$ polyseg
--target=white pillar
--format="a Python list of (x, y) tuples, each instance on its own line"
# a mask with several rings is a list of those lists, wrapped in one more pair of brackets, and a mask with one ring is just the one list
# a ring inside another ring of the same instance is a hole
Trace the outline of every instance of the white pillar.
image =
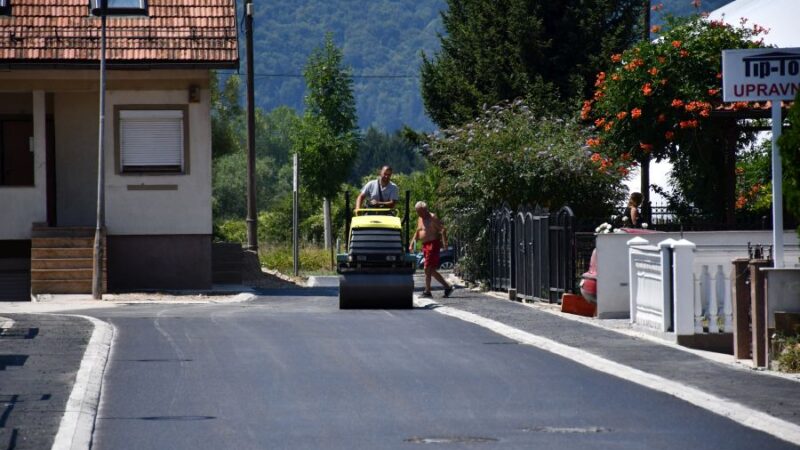
[(663, 301), (662, 306), (662, 331), (666, 332), (669, 331), (670, 323), (672, 319), (670, 316), (670, 312), (674, 303), (672, 292), (673, 278), (671, 268), (673, 258), (672, 251), (672, 245), (678, 241), (670, 238), (657, 243), (661, 254), (661, 262), (660, 269), (662, 296)]
[(674, 319), (674, 331), (676, 335), (690, 335), (694, 334), (694, 311), (695, 307), (694, 290), (694, 282), (693, 269), (695, 244), (685, 239), (682, 239), (672, 244), (673, 254), (673, 273)]
[(638, 278), (633, 256), (634, 246), (649, 245), (647, 240), (637, 236), (627, 242), (628, 249), (629, 273), (629, 293), (630, 323), (635, 323), (636, 317), (636, 298), (639, 287)]

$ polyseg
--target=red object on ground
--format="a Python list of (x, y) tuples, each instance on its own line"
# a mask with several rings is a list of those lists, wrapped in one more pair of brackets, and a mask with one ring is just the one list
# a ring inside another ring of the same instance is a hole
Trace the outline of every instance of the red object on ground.
[(590, 302), (595, 303), (597, 302), (596, 295), (597, 297), (597, 256), (596, 249), (594, 249), (590, 259), (590, 263), (588, 271), (582, 274), (582, 279), (580, 283), (580, 291), (584, 298)]
[(576, 294), (566, 293), (562, 295), (562, 307), (561, 311), (564, 312), (589, 317), (594, 317), (596, 313), (596, 304), (589, 302), (581, 296)]

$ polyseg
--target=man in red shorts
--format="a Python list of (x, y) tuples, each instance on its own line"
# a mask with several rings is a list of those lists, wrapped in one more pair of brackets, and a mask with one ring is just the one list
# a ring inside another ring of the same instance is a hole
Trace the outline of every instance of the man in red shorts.
[(446, 230), (441, 220), (429, 211), (426, 202), (420, 201), (415, 204), (415, 208), (419, 218), (415, 234), (409, 247), (409, 251), (413, 252), (414, 247), (416, 240), (422, 241), (422, 247), (424, 260), (425, 280), (425, 289), (421, 296), (427, 298), (432, 298), (431, 287), (431, 278), (433, 277), (444, 286), (444, 296), (449, 297), (453, 290), (453, 286), (449, 285), (438, 272), (439, 262), (439, 252), (443, 245), (446, 249), (447, 241), (447, 237)]

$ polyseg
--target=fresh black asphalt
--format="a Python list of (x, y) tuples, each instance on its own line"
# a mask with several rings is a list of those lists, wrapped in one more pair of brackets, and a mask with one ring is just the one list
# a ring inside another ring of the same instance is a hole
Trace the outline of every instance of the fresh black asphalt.
[[(485, 329), (423, 309), (392, 311), (338, 311), (335, 289), (264, 291), (254, 302), (224, 305), (131, 305), (119, 308), (80, 312), (113, 323), (117, 337), (103, 387), (103, 403), (97, 420), (93, 448), (104, 449), (263, 449), (404, 449), (430, 445), (434, 448), (693, 449), (779, 449), (795, 447), (766, 434), (748, 428), (667, 395), (635, 385), (528, 346), (518, 344)], [(435, 292), (436, 302), (475, 313), (557, 341), (737, 400), (796, 423), (798, 383), (732, 369), (681, 351), (565, 319), (512, 302), (458, 289), (451, 299), (441, 299), (441, 291)], [(50, 371), (27, 375), (33, 378), (51, 378), (68, 386), (79, 362), (66, 357), (62, 363), (74, 365), (70, 376)], [(1, 392), (29, 392), (25, 377), (5, 384), (5, 372), (0, 371)], [(74, 335), (58, 350), (71, 354), (83, 348)], [(48, 418), (43, 412), (41, 419), (18, 415), (19, 425)], [(47, 354), (51, 345), (37, 337), (31, 341), (46, 347), (37, 354)], [(80, 330), (89, 323), (77, 319), (68, 325)], [(48, 448), (44, 446), (25, 447), (17, 437), (16, 448)]]
[(84, 318), (55, 315), (4, 315), (15, 320), (13, 327), (0, 331), (0, 405), (0, 449), (49, 449), (52, 445), (67, 403), (85, 349), (93, 329), (92, 323)]

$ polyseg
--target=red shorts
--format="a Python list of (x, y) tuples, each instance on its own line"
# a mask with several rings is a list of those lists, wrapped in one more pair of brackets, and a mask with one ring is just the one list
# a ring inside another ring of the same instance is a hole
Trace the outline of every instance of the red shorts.
[(424, 242), (422, 246), (424, 261), (424, 267), (429, 268), (438, 269), (440, 262), (440, 257), (441, 241), (437, 239), (437, 240), (426, 242)]

